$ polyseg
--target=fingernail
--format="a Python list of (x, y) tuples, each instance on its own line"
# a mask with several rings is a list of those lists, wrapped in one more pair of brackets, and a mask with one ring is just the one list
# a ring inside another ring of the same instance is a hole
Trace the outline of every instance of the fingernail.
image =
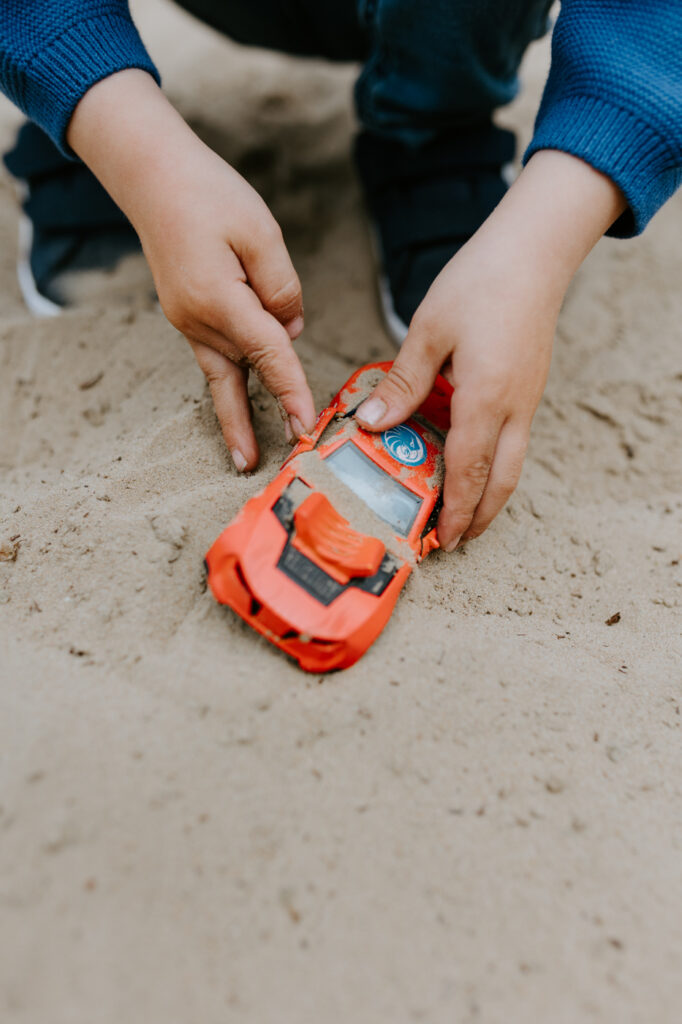
[(444, 545), (444, 549), (448, 554), (454, 551), (458, 545), (461, 539), (461, 535), (459, 535), (448, 544)]
[(302, 332), (304, 325), (304, 320), (302, 316), (298, 316), (287, 324), (286, 327), (287, 332), (292, 340), (298, 337)]
[(387, 411), (387, 404), (380, 397), (372, 396), (359, 406), (355, 413), (356, 417), (371, 426), (376, 425), (385, 415)]
[(300, 420), (295, 416), (290, 416), (289, 418), (294, 435), (298, 438), (306, 432), (304, 427)]
[(285, 438), (289, 444), (294, 444), (294, 433), (288, 417), (283, 422), (284, 426)]
[(231, 457), (236, 468), (239, 472), (243, 472), (246, 469), (247, 461), (242, 452), (237, 448), (231, 449)]

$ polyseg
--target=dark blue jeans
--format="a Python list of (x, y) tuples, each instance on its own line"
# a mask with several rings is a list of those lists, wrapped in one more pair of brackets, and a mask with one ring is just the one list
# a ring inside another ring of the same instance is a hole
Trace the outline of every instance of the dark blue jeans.
[(545, 32), (551, 0), (178, 0), (184, 8), (239, 42), (276, 49), (292, 54), (364, 62), (356, 87), (357, 113), (362, 124), (371, 131), (415, 144), (462, 125), (481, 121), (514, 97), (518, 87), (517, 71), (526, 46)]
[[(527, 44), (544, 32), (551, 0), (178, 0), (181, 6), (240, 43), (272, 48), (295, 55), (361, 62), (363, 67), (356, 85), (356, 104), (360, 123), (370, 131), (413, 145), (487, 119), (495, 108), (510, 101), (517, 91), (517, 70)], [(41, 166), (54, 177), (63, 170), (70, 180), (70, 194), (78, 196), (78, 217), (70, 211), (76, 225), (109, 224), (126, 223), (124, 217), (86, 169), (63, 156), (36, 125), (27, 123), (22, 129), (17, 147), (4, 159), (17, 178), (41, 177)], [(29, 213), (37, 227), (53, 229), (51, 212), (43, 224), (45, 211), (36, 201)]]

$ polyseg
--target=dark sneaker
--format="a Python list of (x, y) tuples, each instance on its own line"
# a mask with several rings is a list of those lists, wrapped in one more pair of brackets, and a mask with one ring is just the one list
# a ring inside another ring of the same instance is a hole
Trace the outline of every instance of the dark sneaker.
[(434, 279), (457, 251), (475, 232), (496, 206), (506, 191), (510, 177), (509, 166), (514, 157), (515, 141), (513, 133), (488, 124), (459, 129), (457, 135), (439, 139), (417, 148), (365, 132), (356, 138), (355, 159), (366, 197), (380, 263), (379, 290), (384, 317), (389, 334), (399, 345), (404, 340), (412, 317)]
[[(23, 297), (29, 309), (37, 316), (57, 315), (64, 306), (71, 305), (79, 290), (73, 283), (85, 276), (109, 275), (127, 255), (141, 252), (139, 240), (128, 220), (88, 169), (80, 162), (67, 160), (39, 127), (27, 122), (19, 131), (15, 146), (4, 158), (5, 165), (17, 182), (23, 210), (19, 225), (18, 278)], [(144, 287), (149, 291), (149, 280), (145, 277)]]

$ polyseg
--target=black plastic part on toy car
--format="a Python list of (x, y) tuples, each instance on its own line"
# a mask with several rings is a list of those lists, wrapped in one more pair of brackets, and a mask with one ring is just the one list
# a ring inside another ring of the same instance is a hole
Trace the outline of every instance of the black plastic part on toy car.
[(389, 553), (385, 553), (378, 571), (374, 575), (367, 577), (355, 577), (346, 584), (341, 584), (293, 546), (295, 505), (290, 496), (291, 484), (273, 506), (272, 511), (287, 531), (287, 540), (276, 567), (324, 606), (328, 606), (347, 589), (353, 588), (379, 596), (383, 593), (400, 566), (399, 560)]
[(425, 524), (420, 537), (422, 539), (437, 525), (440, 513), (443, 506), (443, 499), (442, 494), (439, 494), (434, 504), (434, 506)]

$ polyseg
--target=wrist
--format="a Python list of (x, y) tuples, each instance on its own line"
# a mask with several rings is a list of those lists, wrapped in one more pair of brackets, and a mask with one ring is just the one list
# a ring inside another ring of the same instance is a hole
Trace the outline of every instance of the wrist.
[(112, 75), (96, 84), (82, 97), (73, 114), (67, 130), (67, 143), (90, 168), (135, 226), (144, 215), (150, 193), (151, 182), (153, 195), (168, 177), (178, 175), (180, 164), (196, 146), (204, 146), (166, 98), (152, 77), (146, 72), (136, 69), (128, 69)]
[(510, 240), (506, 255), (513, 263), (515, 275), (531, 274), (546, 283), (550, 293), (554, 292), (560, 302), (575, 272), (599, 239), (624, 210), (627, 204), (619, 188), (607, 177), (580, 159), (559, 151), (543, 150), (533, 156), (499, 205), (478, 233), (492, 243), (504, 235)]

